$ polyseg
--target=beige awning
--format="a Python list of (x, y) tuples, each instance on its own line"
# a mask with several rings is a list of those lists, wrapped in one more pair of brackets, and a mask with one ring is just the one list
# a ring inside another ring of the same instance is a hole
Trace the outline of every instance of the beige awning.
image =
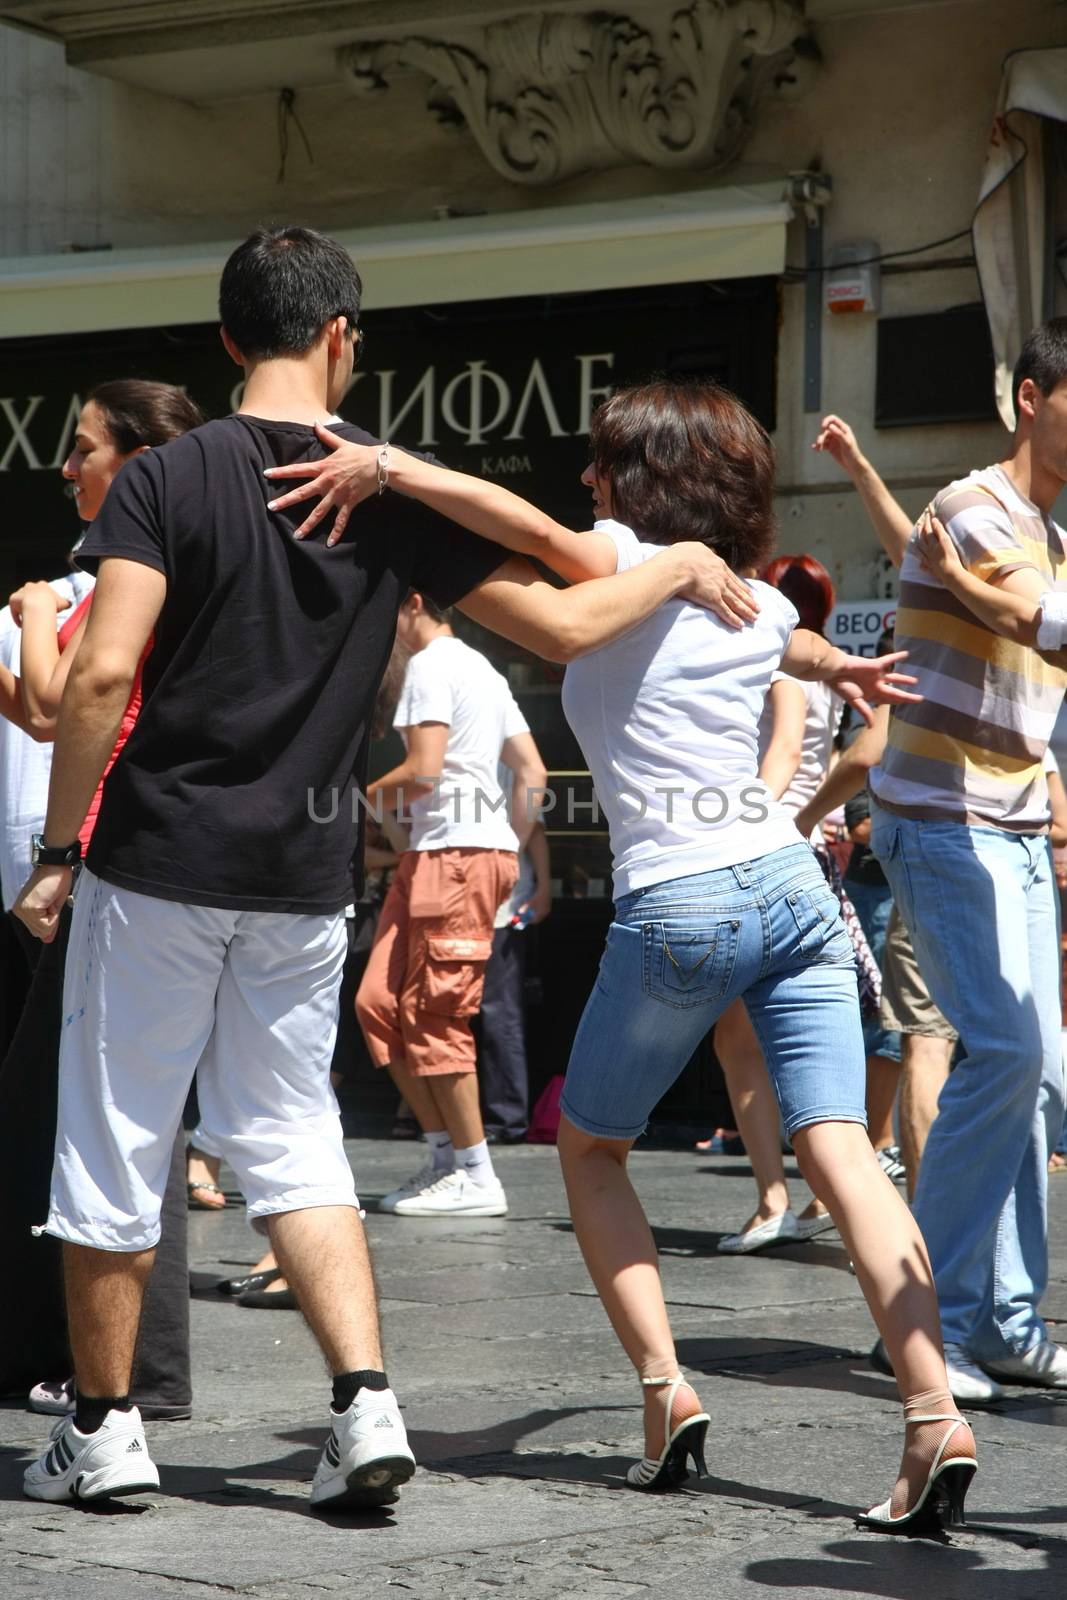
[[(353, 256), (364, 279), (366, 307), (381, 308), (778, 274), (785, 264), (786, 227), (792, 215), (782, 180), (630, 200), (335, 232)], [(216, 317), (218, 278), (233, 242), (17, 259), (0, 261), (0, 338), (208, 322)]]

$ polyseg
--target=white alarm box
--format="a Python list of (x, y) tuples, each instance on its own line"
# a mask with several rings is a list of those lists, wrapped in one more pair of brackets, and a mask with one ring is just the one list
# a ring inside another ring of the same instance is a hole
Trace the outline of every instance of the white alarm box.
[(855, 313), (875, 313), (879, 310), (880, 290), (880, 268), (877, 259), (880, 250), (874, 241), (861, 240), (837, 245), (831, 251), (828, 265), (824, 273), (824, 302), (827, 311), (836, 315)]

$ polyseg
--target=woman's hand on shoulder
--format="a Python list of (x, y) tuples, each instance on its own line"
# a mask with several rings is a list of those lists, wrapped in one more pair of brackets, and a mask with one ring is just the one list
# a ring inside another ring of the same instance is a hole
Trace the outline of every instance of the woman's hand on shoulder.
[(676, 597), (710, 609), (729, 626), (738, 630), (754, 621), (760, 611), (760, 605), (751, 589), (721, 558), (698, 541), (683, 541), (668, 548), (682, 564), (684, 579)]
[(319, 423), (315, 430), (321, 442), (329, 447), (332, 453), (321, 459), (300, 461), (264, 470), (264, 476), (271, 482), (303, 477), (311, 480), (268, 502), (268, 510), (277, 512), (312, 499), (319, 501), (305, 519), (294, 531), (294, 538), (305, 539), (329, 513), (336, 513), (327, 543), (331, 545), (340, 540), (352, 510), (363, 501), (379, 491), (379, 455), (384, 447), (347, 441)]

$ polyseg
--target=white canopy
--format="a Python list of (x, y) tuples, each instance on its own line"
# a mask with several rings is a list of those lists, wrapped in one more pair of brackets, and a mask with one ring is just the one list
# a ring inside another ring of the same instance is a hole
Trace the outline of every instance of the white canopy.
[[(527, 210), (510, 214), (411, 223), (338, 232), (364, 277), (368, 309), (775, 274), (784, 268), (786, 228), (792, 214), (781, 180), (615, 202)], [(219, 273), (236, 240), (221, 244), (116, 251), (0, 261), (0, 338), (207, 322), (215, 319)]]

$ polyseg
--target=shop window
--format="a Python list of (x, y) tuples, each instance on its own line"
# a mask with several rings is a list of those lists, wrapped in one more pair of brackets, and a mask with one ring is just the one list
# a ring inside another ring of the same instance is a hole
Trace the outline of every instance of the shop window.
[(875, 426), (883, 427), (996, 420), (993, 354), (985, 308), (980, 301), (940, 312), (879, 319), (877, 331), (877, 360)]

